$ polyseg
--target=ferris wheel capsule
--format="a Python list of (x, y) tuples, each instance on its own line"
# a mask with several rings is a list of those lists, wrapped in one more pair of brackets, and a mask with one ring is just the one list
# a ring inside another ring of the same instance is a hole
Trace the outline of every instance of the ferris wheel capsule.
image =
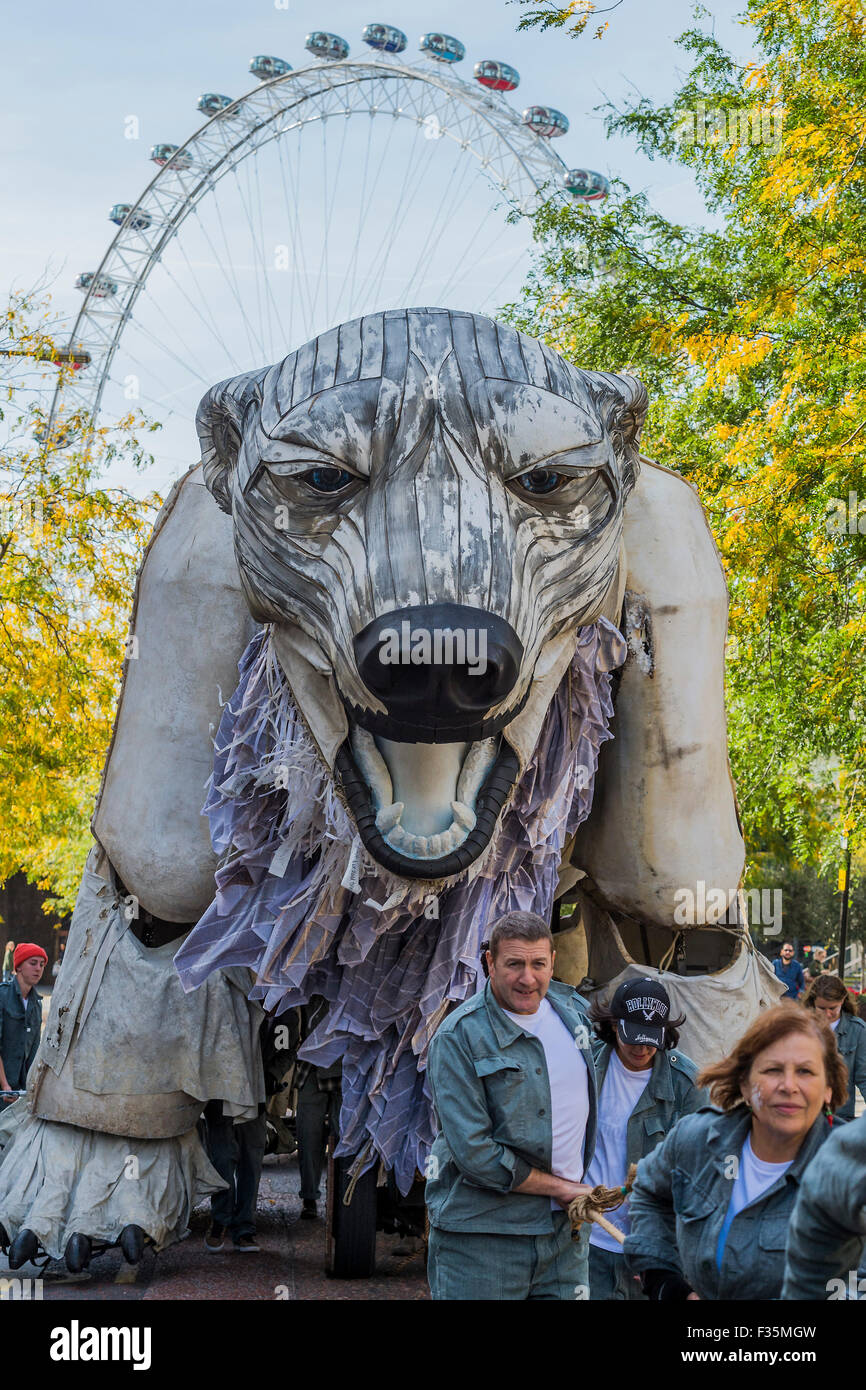
[(516, 69), (503, 62), (491, 60), (485, 60), (477, 63), (474, 68), (474, 76), (479, 83), (493, 90), (510, 92), (516, 89), (520, 81), (520, 76)]
[(277, 77), (281, 77), (292, 71), (291, 65), (281, 58), (264, 55), (256, 55), (250, 61), (248, 70), (261, 81), (270, 80)]
[(187, 153), (179, 153), (179, 146), (172, 144), (157, 144), (152, 147), (150, 154), (150, 159), (162, 167), (169, 167), (174, 170), (179, 171), (189, 169), (192, 165), (192, 157)]
[(83, 272), (77, 277), (74, 283), (74, 287), (85, 292), (90, 291), (93, 298), (107, 298), (116, 295), (118, 290), (118, 283), (107, 275), (101, 275), (94, 272)]
[(223, 94), (213, 93), (204, 93), (196, 104), (197, 110), (203, 114), (211, 117), (219, 115), (233, 104), (233, 99)]
[(89, 366), (92, 360), (90, 353), (71, 349), (58, 349), (52, 356), (51, 360), (57, 365), (70, 365), (75, 372), (82, 370)]
[(305, 41), (305, 48), (316, 57), (328, 61), (341, 61), (348, 56), (350, 49), (348, 42), (338, 35), (322, 31), (314, 31), (308, 35)]
[(376, 50), (391, 53), (403, 52), (407, 46), (407, 36), (400, 29), (390, 25), (373, 23), (365, 26), (362, 32), (362, 39), (367, 45)]
[(461, 41), (452, 36), (439, 33), (427, 33), (422, 35), (419, 44), (420, 51), (428, 57), (437, 61), (452, 63), (461, 61), (465, 56), (465, 46)]
[(145, 230), (150, 227), (152, 220), (151, 214), (143, 210), (139, 210), (134, 213), (132, 205), (126, 203), (113, 205), (109, 213), (109, 220), (119, 226), (127, 225), (132, 230)]
[(599, 173), (583, 169), (570, 169), (563, 175), (563, 184), (567, 191), (578, 201), (590, 202), (604, 199), (609, 195), (610, 187), (608, 179)]
[(521, 119), (535, 134), (545, 138), (557, 137), (566, 134), (569, 128), (568, 118), (561, 112), (552, 107), (540, 106), (532, 106), (523, 111)]

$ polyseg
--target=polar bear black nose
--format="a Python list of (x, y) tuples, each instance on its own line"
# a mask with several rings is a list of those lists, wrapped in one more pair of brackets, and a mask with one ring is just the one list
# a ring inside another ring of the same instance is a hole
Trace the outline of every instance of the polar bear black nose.
[(353, 640), (358, 669), (366, 687), (386, 705), (390, 719), (401, 726), (456, 731), (480, 724), (486, 712), (504, 701), (518, 682), (524, 648), (514, 630), (503, 618), (484, 610), (453, 604), (438, 604), (400, 609), (384, 614), (366, 626)]

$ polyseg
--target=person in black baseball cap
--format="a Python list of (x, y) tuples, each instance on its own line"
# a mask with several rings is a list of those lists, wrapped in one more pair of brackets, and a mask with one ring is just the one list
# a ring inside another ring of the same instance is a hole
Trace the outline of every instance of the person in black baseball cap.
[[(616, 1022), (616, 1033), (620, 1042), (630, 1048), (647, 1048), (660, 1049), (666, 1046), (667, 1030), (670, 1017), (670, 1000), (666, 990), (656, 981), (646, 976), (640, 979), (623, 982), (616, 990), (611, 1001), (609, 1013)], [(675, 1022), (681, 1026), (684, 1017)]]
[[(676, 1050), (684, 1017), (672, 1018), (670, 997), (658, 980), (649, 976), (626, 980), (618, 986), (606, 1007), (594, 1001), (591, 1012), (597, 1038), (594, 1051), (599, 1099), (596, 1151), (584, 1181), (616, 1188), (624, 1184), (628, 1167), (651, 1151), (681, 1117), (707, 1104), (706, 1094), (695, 1085), (697, 1069), (688, 1057)], [(590, 1235), (589, 1272), (590, 1300), (643, 1300), (639, 1278), (628, 1275), (619, 1242), (594, 1223)], [(629, 1229), (628, 1202), (605, 1215), (626, 1235)]]

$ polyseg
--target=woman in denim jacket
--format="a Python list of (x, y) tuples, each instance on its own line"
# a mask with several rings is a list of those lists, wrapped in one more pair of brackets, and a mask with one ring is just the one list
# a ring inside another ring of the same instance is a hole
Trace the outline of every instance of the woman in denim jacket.
[(714, 1104), (678, 1121), (661, 1145), (640, 1162), (630, 1204), (632, 1227), (624, 1248), (630, 1270), (641, 1275), (646, 1294), (655, 1299), (777, 1299), (782, 1287), (788, 1226), (804, 1170), (830, 1134), (831, 1111), (847, 1098), (847, 1072), (829, 1028), (816, 1013), (790, 1002), (765, 1011), (754, 1021), (726, 1059), (704, 1069), (697, 1082), (708, 1087)]
[(848, 1070), (848, 1098), (838, 1112), (837, 1119), (854, 1120), (857, 1089), (866, 1100), (866, 1025), (857, 1014), (849, 990), (838, 976), (822, 974), (812, 984), (803, 1002), (806, 1008), (813, 1008), (822, 1015), (835, 1035), (837, 1047)]

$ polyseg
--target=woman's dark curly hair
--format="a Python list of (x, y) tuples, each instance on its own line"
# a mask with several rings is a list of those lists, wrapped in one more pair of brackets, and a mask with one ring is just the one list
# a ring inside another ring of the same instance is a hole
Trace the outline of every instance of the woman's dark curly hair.
[[(590, 1009), (590, 1018), (593, 1024), (596, 1035), (602, 1042), (615, 1046), (617, 1039), (616, 1025), (620, 1020), (607, 1009), (601, 1007), (597, 1000), (593, 1000)], [(664, 1047), (666, 1051), (677, 1047), (679, 1040), (679, 1030), (686, 1020), (686, 1015), (670, 1020), (665, 1026), (665, 1034)]]

